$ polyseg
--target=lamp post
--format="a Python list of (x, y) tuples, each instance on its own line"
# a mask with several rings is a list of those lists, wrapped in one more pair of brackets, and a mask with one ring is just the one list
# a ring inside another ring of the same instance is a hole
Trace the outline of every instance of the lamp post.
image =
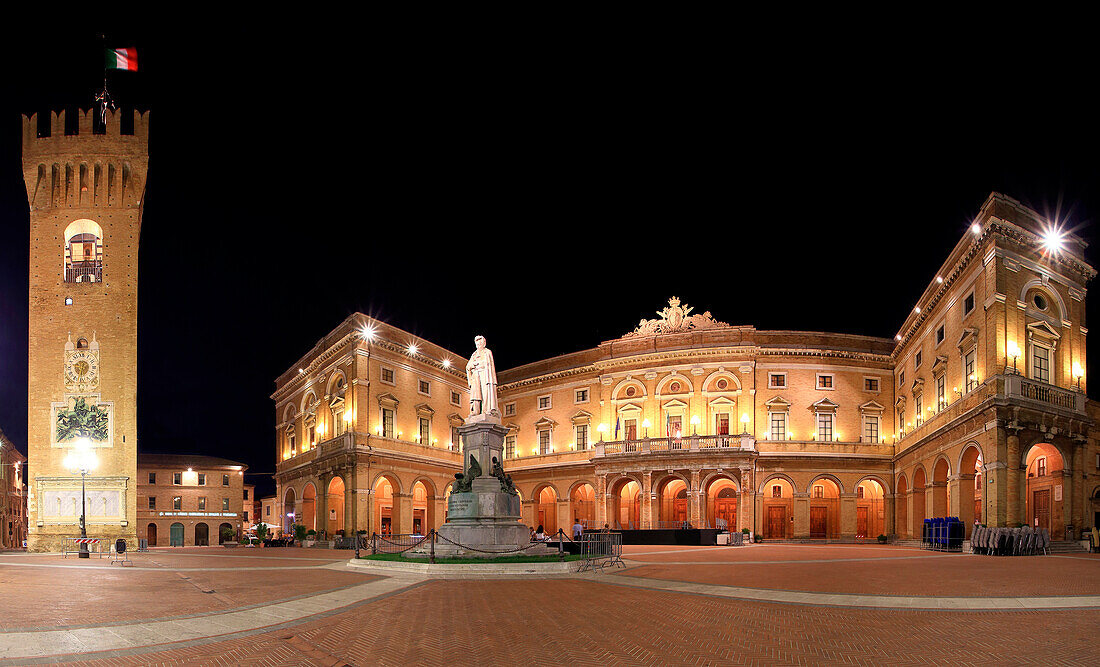
[[(85, 481), (86, 475), (97, 467), (98, 463), (89, 439), (84, 436), (75, 440), (75, 446), (65, 458), (62, 464), (68, 469), (81, 475), (81, 507), (80, 524), (81, 538), (87, 538), (86, 523), (86, 498)], [(81, 542), (79, 552), (79, 558), (90, 558), (87, 542)]]
[(1017, 345), (1014, 341), (1010, 341), (1007, 346), (1007, 354), (1012, 357), (1013, 363), (1013, 373), (1017, 373), (1017, 359), (1020, 354), (1019, 349)]

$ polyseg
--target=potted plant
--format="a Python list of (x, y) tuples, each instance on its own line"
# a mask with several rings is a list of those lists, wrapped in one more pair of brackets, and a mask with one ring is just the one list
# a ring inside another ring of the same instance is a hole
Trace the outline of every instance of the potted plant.
[(316, 543), (316, 539), (317, 532), (313, 529), (308, 529), (306, 533), (306, 539), (304, 545), (307, 547), (312, 547)]
[(761, 543), (763, 540), (762, 536), (758, 534), (754, 534), (753, 537), (753, 542), (757, 543)]
[(227, 548), (239, 546), (236, 538), (236, 531), (229, 527), (227, 526), (221, 528), (220, 534), (222, 545)]
[(268, 528), (266, 524), (261, 522), (257, 524), (255, 530), (257, 538), (260, 540), (260, 546), (263, 547), (264, 545), (264, 540), (266, 539), (268, 532)]
[(879, 534), (877, 537), (879, 544), (886, 544), (888, 537), (884, 534)]
[(305, 525), (301, 524), (293, 524), (293, 529), (295, 538), (299, 545), (304, 545), (304, 543), (307, 538), (307, 529)]
[(240, 539), (239, 544), (246, 547), (251, 546), (251, 542), (249, 537), (247, 536), (242, 536)]

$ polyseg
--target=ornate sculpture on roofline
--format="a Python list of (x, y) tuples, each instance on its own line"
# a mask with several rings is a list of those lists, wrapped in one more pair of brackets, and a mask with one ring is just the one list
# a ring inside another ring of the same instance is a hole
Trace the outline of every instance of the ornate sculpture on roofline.
[(486, 337), (478, 335), (474, 340), (476, 348), (466, 367), (467, 376), (470, 392), (470, 417), (472, 421), (482, 420), (487, 418), (499, 421), (500, 413), (497, 407), (497, 379), (493, 354), (486, 346)]
[(701, 315), (691, 313), (694, 307), (682, 305), (678, 297), (674, 296), (669, 299), (669, 305), (657, 313), (661, 319), (641, 320), (634, 331), (626, 334), (624, 338), (628, 337), (647, 336), (666, 333), (727, 327), (727, 323), (715, 320), (708, 310)]

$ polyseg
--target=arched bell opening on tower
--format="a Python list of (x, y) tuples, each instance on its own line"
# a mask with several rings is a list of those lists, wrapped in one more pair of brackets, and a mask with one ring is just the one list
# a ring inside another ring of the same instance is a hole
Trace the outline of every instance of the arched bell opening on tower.
[(64, 259), (65, 263), (65, 283), (102, 282), (103, 236), (102, 228), (93, 220), (83, 219), (70, 223), (65, 231)]

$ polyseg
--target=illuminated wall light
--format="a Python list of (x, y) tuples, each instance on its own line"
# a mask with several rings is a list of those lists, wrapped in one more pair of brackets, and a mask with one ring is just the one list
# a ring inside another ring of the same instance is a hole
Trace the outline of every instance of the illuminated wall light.
[(789, 432), (788, 431), (787, 436), (789, 440), (793, 440), (794, 439), (794, 435), (793, 432)]
[(1059, 252), (1063, 249), (1064, 243), (1064, 234), (1057, 229), (1049, 229), (1044, 234), (1042, 238), (1043, 245), (1048, 252), (1055, 253)]
[(914, 312), (918, 314), (922, 311), (921, 310), (919, 306), (914, 308)]
[(377, 435), (381, 436), (382, 434), (382, 425), (377, 425), (375, 430), (376, 430)]
[(361, 334), (363, 339), (369, 341), (373, 341), (375, 334), (375, 329), (370, 326), (366, 326), (361, 330)]
[(978, 223), (972, 223), (971, 230), (973, 234), (980, 236), (982, 232), (982, 226)]
[(349, 422), (353, 421), (353, 416), (352, 412), (349, 411), (344, 413), (344, 420), (345, 422)]
[(902, 340), (902, 336), (899, 334), (898, 333), (895, 337), (896, 342), (897, 341), (901, 341)]
[(442, 366), (445, 368), (450, 368), (451, 364), (452, 363), (450, 359), (444, 359), (442, 362)]
[(418, 346), (415, 344), (410, 344), (407, 349), (409, 355), (416, 355), (418, 352)]

